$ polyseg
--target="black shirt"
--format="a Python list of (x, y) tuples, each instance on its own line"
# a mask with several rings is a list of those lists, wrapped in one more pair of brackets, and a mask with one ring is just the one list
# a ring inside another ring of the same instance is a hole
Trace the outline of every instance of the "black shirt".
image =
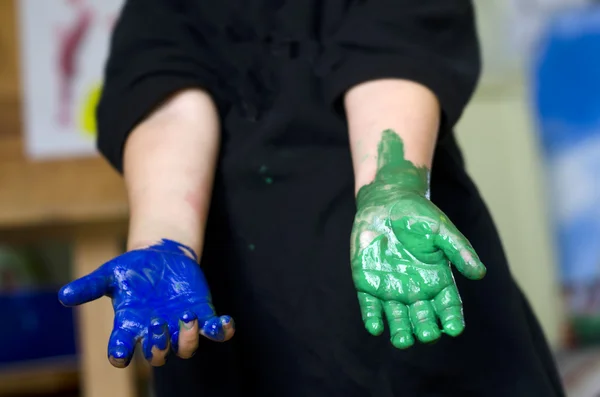
[[(123, 144), (130, 130), (170, 94), (184, 88), (199, 87), (210, 92), (221, 111), (222, 143), (201, 265), (208, 279), (217, 311), (233, 315), (237, 325), (236, 336), (224, 345), (202, 341), (196, 357), (187, 361), (172, 357), (167, 365), (154, 372), (158, 397), (174, 396), (400, 397), (547, 397), (564, 396), (550, 351), (534, 315), (512, 278), (493, 222), (466, 170), (451, 130), (475, 88), (480, 66), (471, 2), (464, 0), (235, 0), (128, 0), (114, 32), (98, 116), (100, 151), (121, 171)], [(388, 335), (373, 337), (364, 330), (350, 272), (349, 247), (350, 232), (355, 211), (354, 182), (345, 117), (339, 100), (346, 90), (359, 82), (386, 77), (409, 79), (431, 88), (441, 103), (443, 122), (432, 168), (431, 198), (469, 239), (489, 271), (484, 280), (474, 282), (455, 275), (464, 306), (467, 329), (458, 338), (443, 337), (436, 345), (417, 345), (403, 352), (392, 347)]]
[(430, 88), (438, 97), (443, 111), (445, 128), (451, 128), (460, 116), (475, 87), (480, 71), (479, 51), (471, 2), (467, 0), (262, 0), (258, 1), (238, 0), (211, 1), (189, 0), (128, 0), (117, 23), (111, 45), (111, 51), (106, 70), (106, 83), (98, 112), (99, 148), (117, 168), (121, 168), (123, 142), (129, 131), (169, 94), (182, 88), (201, 87), (212, 93), (224, 108), (229, 101), (247, 107), (246, 116), (252, 118), (269, 106), (269, 101), (280, 88), (281, 83), (273, 70), (275, 56), (297, 57), (303, 52), (319, 85), (318, 95), (328, 105), (340, 110), (337, 102), (345, 91), (357, 83), (378, 78), (403, 78), (418, 82)]

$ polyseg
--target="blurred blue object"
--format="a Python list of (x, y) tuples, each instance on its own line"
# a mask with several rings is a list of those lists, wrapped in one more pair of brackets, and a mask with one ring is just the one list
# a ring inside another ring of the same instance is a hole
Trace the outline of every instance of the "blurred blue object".
[(545, 159), (549, 190), (548, 198), (555, 229), (555, 238), (567, 308), (570, 317), (571, 333), (575, 344), (600, 343), (600, 5), (591, 5), (559, 13), (550, 22), (543, 38), (539, 43), (534, 59), (532, 73), (532, 94), (538, 126), (539, 136)]
[(0, 365), (7, 365), (18, 362), (63, 356), (74, 356), (76, 352), (73, 311), (62, 306), (57, 299), (57, 290), (32, 290), (0, 294), (0, 315), (3, 325), (0, 329), (0, 340), (4, 343), (0, 353)]
[(567, 146), (575, 145), (596, 133), (600, 122), (600, 6), (592, 5), (558, 13), (550, 22), (544, 35), (538, 45), (533, 67), (533, 90), (534, 100), (542, 133), (541, 138), (545, 150), (551, 155), (557, 150), (562, 151)]

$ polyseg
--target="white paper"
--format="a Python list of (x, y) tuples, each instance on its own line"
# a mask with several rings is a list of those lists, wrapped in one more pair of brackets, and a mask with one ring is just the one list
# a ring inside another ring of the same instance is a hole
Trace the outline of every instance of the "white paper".
[(93, 112), (96, 97), (102, 82), (103, 70), (109, 48), (110, 35), (123, 0), (19, 0), (19, 8), (22, 88), (23, 92), (23, 119), (26, 154), (32, 159), (42, 159), (87, 156), (96, 154), (94, 139)]

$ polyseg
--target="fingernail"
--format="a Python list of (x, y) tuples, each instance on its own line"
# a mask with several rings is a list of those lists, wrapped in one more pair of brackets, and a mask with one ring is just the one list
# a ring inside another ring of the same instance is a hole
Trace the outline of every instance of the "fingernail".
[(410, 347), (414, 344), (414, 339), (411, 334), (399, 334), (393, 337), (392, 338), (392, 343), (396, 348), (401, 349), (406, 349)]
[(123, 346), (115, 346), (111, 348), (110, 349), (108, 353), (109, 359), (112, 363), (118, 364), (126, 364), (129, 360), (130, 359), (129, 354), (129, 350), (127, 347)]
[(455, 337), (461, 334), (464, 330), (465, 325), (463, 321), (458, 319), (454, 319), (447, 322), (444, 326), (444, 331), (449, 335)]
[(441, 334), (439, 328), (432, 326), (424, 325), (420, 328), (419, 335), (419, 339), (420, 339), (422, 343), (431, 343), (438, 340), (440, 338)]
[(374, 336), (379, 336), (384, 330), (382, 321), (378, 318), (372, 318), (365, 321), (365, 325), (368, 332)]
[(181, 322), (182, 322), (185, 329), (191, 329), (193, 326), (193, 321), (197, 319), (195, 313), (188, 311), (182, 314), (180, 318)]
[(163, 335), (166, 329), (166, 324), (159, 320), (153, 320), (151, 323), (150, 330), (152, 334), (158, 336)]

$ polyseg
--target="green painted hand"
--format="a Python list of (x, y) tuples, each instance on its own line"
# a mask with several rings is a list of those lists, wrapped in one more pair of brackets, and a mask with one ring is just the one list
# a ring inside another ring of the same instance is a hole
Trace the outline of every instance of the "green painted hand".
[(414, 344), (414, 334), (421, 342), (430, 343), (440, 338), (442, 332), (455, 337), (464, 330), (464, 320), (461, 301), (449, 264), (454, 264), (461, 273), (472, 280), (482, 279), (486, 271), (469, 242), (448, 219), (428, 198), (428, 171), (424, 168), (418, 168), (404, 158), (402, 142), (397, 134), (390, 130), (384, 131), (379, 148), (378, 171), (374, 181), (360, 189), (357, 198), (357, 212), (352, 233), (351, 248), (352, 272), (366, 329), (373, 335), (380, 335), (383, 331), (383, 312), (389, 325), (392, 343), (395, 347), (404, 349)]

